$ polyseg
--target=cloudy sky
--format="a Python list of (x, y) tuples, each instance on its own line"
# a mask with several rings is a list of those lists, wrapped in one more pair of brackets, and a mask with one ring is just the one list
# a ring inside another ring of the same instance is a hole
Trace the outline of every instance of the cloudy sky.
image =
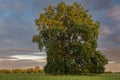
[(40, 13), (43, 12), (43, 8), (46, 6), (51, 5), (55, 5), (59, 2), (63, 1), (68, 4), (70, 4), (73, 2), (77, 2), (81, 4), (87, 9), (88, 9), (90, 14), (92, 15), (94, 20), (99, 21), (101, 24), (101, 26), (99, 30), (100, 32), (98, 43), (98, 49), (100, 49), (106, 56), (109, 60), (109, 64), (106, 66), (108, 71), (109, 70), (116, 71), (120, 71), (120, 58), (119, 60), (120, 54), (120, 0), (0, 0), (0, 69), (5, 68), (23, 68), (32, 67), (37, 65), (41, 66), (45, 65), (45, 60), (46, 56), (45, 52), (39, 52), (39, 51), (36, 44), (32, 43), (32, 36), (36, 34), (37, 34), (37, 28), (34, 23), (35, 18), (38, 18)]

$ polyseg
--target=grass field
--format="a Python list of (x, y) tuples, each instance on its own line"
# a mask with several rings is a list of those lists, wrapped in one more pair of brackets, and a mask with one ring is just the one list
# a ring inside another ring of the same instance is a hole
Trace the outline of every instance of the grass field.
[(0, 74), (0, 80), (120, 80), (120, 74), (103, 74), (91, 76), (68, 76), (70, 75), (66, 76), (53, 76), (42, 74), (13, 74), (9, 73), (11, 74)]

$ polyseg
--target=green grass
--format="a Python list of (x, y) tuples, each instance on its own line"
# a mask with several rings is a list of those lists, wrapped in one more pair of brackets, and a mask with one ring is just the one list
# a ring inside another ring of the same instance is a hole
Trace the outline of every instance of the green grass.
[(0, 74), (0, 80), (120, 80), (120, 74), (103, 74), (91, 76), (69, 76), (71, 75), (65, 76), (53, 76), (42, 74), (14, 74), (8, 73), (10, 74)]

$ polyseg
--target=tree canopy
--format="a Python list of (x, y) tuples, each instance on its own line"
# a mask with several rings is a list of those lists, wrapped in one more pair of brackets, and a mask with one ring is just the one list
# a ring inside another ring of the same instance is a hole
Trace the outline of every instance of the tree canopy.
[(99, 22), (93, 20), (91, 15), (88, 14), (88, 10), (87, 10), (77, 3), (74, 3), (70, 5), (63, 3), (65, 2), (59, 2), (57, 6), (53, 6), (51, 5), (45, 8), (44, 7), (44, 12), (40, 14), (39, 18), (35, 19), (35, 23), (37, 26), (37, 27), (39, 34), (33, 36), (33, 42), (38, 43), (38, 47), (41, 51), (42, 50), (44, 46), (46, 48), (47, 58), (47, 63), (45, 67), (45, 71), (46, 73), (55, 74), (83, 74), (96, 73), (100, 73), (104, 72), (104, 66), (107, 62), (107, 60), (103, 54), (95, 48), (97, 48), (97, 42), (99, 31), (99, 26), (100, 26)]

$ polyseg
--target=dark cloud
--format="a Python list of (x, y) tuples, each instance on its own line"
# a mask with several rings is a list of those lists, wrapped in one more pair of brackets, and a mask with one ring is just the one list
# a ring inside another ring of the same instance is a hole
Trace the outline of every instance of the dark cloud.
[[(4, 9), (0, 15), (1, 18), (0, 23), (1, 34), (0, 39), (1, 39), (1, 43), (0, 47), (5, 47), (3, 46), (8, 47), (6, 46), (11, 47), (9, 46), (14, 47), (25, 47), (23, 46), (27, 47), (33, 45), (32, 42), (32, 36), (36, 31), (34, 25), (35, 27), (34, 23), (34, 19), (35, 19), (33, 15), (34, 10), (32, 6), (31, 8), (31, 4), (29, 4), (30, 2), (28, 1), (24, 3), (24, 1), (19, 1), (19, 0), (17, 1), (13, 1), (13, 3), (8, 1), (4, 1), (2, 5), (0, 5), (0, 7), (3, 9), (0, 9), (0, 10)], [(14, 46), (8, 44), (8, 42), (14, 43), (17, 45), (12, 45)]]
[(111, 47), (120, 47), (120, 29), (119, 29), (115, 31), (114, 34), (111, 35), (107, 37), (112, 45), (114, 45)]
[[(108, 25), (106, 26), (111, 30), (109, 31), (113, 33), (108, 35), (107, 35), (105, 39), (104, 37), (104, 43), (106, 43), (111, 44), (107, 46), (105, 45), (107, 47), (115, 47), (119, 48), (120, 46), (120, 31), (119, 33), (120, 29), (120, 22), (119, 24), (120, 20), (120, 11), (119, 10), (120, 6), (118, 5), (116, 5), (114, 6), (107, 11), (106, 14), (106, 19), (104, 20), (107, 20), (103, 23)], [(103, 28), (105, 28), (104, 26)]]
[(38, 52), (38, 49), (34, 48), (10, 48), (6, 49), (0, 49), (0, 52), (13, 51), (26, 52)]
[(86, 0), (83, 2), (87, 5), (85, 6), (92, 8), (94, 10), (98, 10), (105, 9), (105, 10), (110, 8), (117, 3), (115, 2), (119, 0)]

